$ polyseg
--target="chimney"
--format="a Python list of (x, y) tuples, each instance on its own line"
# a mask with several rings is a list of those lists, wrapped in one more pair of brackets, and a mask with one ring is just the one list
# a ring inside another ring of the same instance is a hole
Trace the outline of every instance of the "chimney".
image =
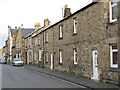
[(71, 15), (71, 8), (68, 8), (68, 5), (65, 5), (64, 10), (64, 18), (70, 15)]
[(39, 29), (41, 26), (39, 22), (36, 22), (35, 25), (35, 30)]
[(44, 26), (49, 26), (50, 24), (50, 23), (49, 19), (45, 19), (44, 22)]
[(17, 26), (15, 28), (17, 31)]
[(20, 28), (22, 29), (23, 28), (23, 24), (21, 24)]
[(8, 29), (11, 29), (11, 26), (8, 25)]

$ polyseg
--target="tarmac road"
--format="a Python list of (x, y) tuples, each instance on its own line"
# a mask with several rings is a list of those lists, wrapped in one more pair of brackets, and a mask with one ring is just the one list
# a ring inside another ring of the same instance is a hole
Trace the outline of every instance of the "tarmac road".
[(75, 84), (64, 80), (58, 79), (54, 77), (42, 74), (42, 73), (34, 71), (24, 68), (24, 66), (22, 67), (17, 67), (10, 65), (2, 65), (2, 88), (85, 88), (83, 87)]

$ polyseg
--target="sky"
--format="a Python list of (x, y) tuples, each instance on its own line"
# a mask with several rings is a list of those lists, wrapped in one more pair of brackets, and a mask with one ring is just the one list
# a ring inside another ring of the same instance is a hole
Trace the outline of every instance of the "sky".
[(51, 25), (57, 22), (62, 19), (62, 8), (66, 5), (68, 5), (69, 8), (71, 8), (71, 13), (73, 13), (90, 3), (93, 1), (91, 0), (0, 0), (0, 47), (1, 49), (4, 45), (8, 35), (8, 26), (9, 24), (12, 28), (19, 27), (22, 23), (24, 28), (34, 28), (35, 22), (40, 22), (41, 26), (43, 26), (44, 19), (48, 19), (47, 18), (51, 21)]

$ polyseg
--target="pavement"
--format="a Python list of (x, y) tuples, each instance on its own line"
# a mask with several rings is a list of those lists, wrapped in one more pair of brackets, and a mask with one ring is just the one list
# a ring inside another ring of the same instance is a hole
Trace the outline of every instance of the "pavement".
[(104, 88), (102, 89), (107, 89), (108, 88), (109, 90), (113, 89), (112, 90), (114, 89), (115, 90), (120, 90), (120, 88), (115, 85), (111, 84), (109, 84), (101, 82), (86, 78), (78, 76), (79, 75), (75, 75), (70, 73), (57, 71), (55, 70), (51, 70), (46, 68), (42, 68), (37, 66), (31, 65), (25, 65), (25, 68), (39, 72), (45, 74), (55, 77), (61, 79), (71, 82), (76, 84), (81, 85), (87, 88), (96, 90), (99, 89)]

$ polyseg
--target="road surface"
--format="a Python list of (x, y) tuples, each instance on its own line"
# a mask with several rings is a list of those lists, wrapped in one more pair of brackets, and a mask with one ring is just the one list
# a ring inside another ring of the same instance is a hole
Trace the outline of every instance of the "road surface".
[(34, 71), (24, 68), (24, 66), (22, 67), (17, 67), (10, 65), (2, 65), (2, 88), (85, 88), (79, 85), (77, 85), (73, 83), (63, 80), (47, 75), (45, 75), (39, 72)]

